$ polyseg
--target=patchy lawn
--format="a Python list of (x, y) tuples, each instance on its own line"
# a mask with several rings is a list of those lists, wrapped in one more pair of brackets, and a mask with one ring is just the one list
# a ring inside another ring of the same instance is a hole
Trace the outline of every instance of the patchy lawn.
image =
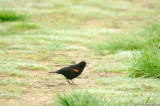
[[(57, 101), (59, 97), (62, 97), (62, 101), (69, 96), (63, 97), (63, 93), (71, 94), (70, 96), (74, 98), (76, 91), (83, 99), (83, 92), (88, 92), (88, 95), (93, 96), (92, 92), (96, 92), (96, 95), (100, 95), (105, 100), (100, 102), (97, 98), (93, 98), (99, 105), (125, 105), (137, 103), (160, 103), (158, 92), (160, 92), (159, 81), (158, 79), (148, 78), (149, 79), (141, 78), (133, 78), (127, 77), (129, 72), (133, 70), (132, 65), (133, 58), (132, 53), (139, 53), (139, 50), (143, 48), (145, 44), (145, 38), (144, 41), (142, 35), (146, 35), (145, 33), (141, 34), (147, 26), (151, 26), (155, 22), (159, 23), (160, 1), (158, 0), (113, 0), (115, 1), (107, 0), (68, 0), (64, 2), (63, 0), (55, 1), (57, 0), (29, 0), (27, 3), (26, 0), (1, 0), (0, 3), (0, 105), (54, 105), (58, 103)], [(68, 84), (63, 76), (54, 74), (49, 75), (48, 72), (56, 70), (64, 66), (76, 63), (84, 59), (87, 62), (88, 66), (80, 76), (73, 81), (77, 84), (74, 87)], [(57, 92), (59, 92), (61, 96), (58, 96)], [(87, 100), (87, 103), (92, 101)], [(160, 42), (157, 39), (156, 42)]]

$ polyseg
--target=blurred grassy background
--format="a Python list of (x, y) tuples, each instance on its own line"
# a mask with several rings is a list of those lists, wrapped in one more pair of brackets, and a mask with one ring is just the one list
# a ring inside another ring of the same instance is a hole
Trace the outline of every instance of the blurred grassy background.
[[(46, 75), (48, 71), (55, 70), (63, 66), (75, 63), (85, 59), (89, 65), (89, 67), (83, 76), (91, 75), (84, 78), (86, 81), (85, 85), (80, 85), (76, 88), (90, 89), (99, 88), (111, 99), (104, 99), (109, 101), (103, 103), (116, 105), (115, 100), (118, 101), (118, 105), (123, 104), (134, 103), (128, 101), (138, 97), (141, 95), (138, 102), (145, 100), (149, 103), (149, 100), (153, 103), (154, 97), (159, 98), (158, 94), (155, 93), (160, 91), (160, 87), (156, 86), (159, 80), (153, 79), (144, 79), (142, 78), (134, 79), (122, 76), (123, 74), (128, 73), (132, 77), (150, 77), (159, 78), (160, 72), (159, 58), (160, 36), (159, 26), (160, 10), (160, 0), (103, 0), (66, 0), (65, 2), (62, 0), (26, 0), (0, 0), (0, 78), (0, 96), (2, 105), (6, 105), (8, 98), (10, 101), (16, 98), (14, 103), (18, 105), (17, 100), (21, 105), (26, 104), (25, 96), (31, 94), (33, 99), (38, 99), (36, 103), (32, 100), (28, 100), (30, 104), (49, 103), (45, 101), (52, 99), (56, 94), (52, 92), (58, 88), (47, 89), (42, 87), (53, 84), (57, 86), (64, 85), (65, 89), (64, 78), (59, 76), (54, 77)], [(44, 82), (48, 84), (42, 86), (40, 82)], [(146, 84), (137, 83), (142, 80)], [(131, 99), (125, 102), (129, 95)], [(46, 99), (42, 96), (49, 96)], [(150, 100), (147, 95), (151, 95)], [(99, 102), (97, 99), (97, 104), (102, 104)], [(119, 97), (123, 94), (123, 98)], [(98, 75), (97, 79), (94, 78)], [(58, 83), (57, 80), (61, 80)], [(134, 84), (128, 84), (132, 82)], [(121, 82), (118, 83), (119, 79)]]

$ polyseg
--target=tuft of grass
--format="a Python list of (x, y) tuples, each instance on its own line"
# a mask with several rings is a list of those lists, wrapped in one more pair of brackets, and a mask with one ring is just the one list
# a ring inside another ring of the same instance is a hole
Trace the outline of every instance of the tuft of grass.
[(92, 91), (92, 93), (88, 91), (82, 91), (74, 90), (76, 91), (71, 91), (67, 94), (58, 94), (58, 104), (61, 106), (102, 106), (102, 103), (104, 106), (104, 101), (97, 93), (93, 93)]
[(122, 35), (118, 35), (116, 36), (108, 37), (106, 41), (101, 43), (95, 43), (90, 45), (90, 48), (94, 50), (96, 54), (101, 55), (109, 54), (112, 53), (116, 53), (122, 51), (136, 50), (141, 49), (145, 46), (145, 42), (146, 42), (145, 40), (140, 38), (137, 34), (137, 36), (130, 36)]
[(160, 48), (158, 47), (156, 46), (158, 45), (154, 45), (150, 47), (149, 45), (147, 48), (146, 48), (142, 50), (138, 53), (133, 53), (134, 60), (133, 63), (133, 70), (135, 70), (130, 72), (132, 73), (128, 76), (135, 77), (146, 77), (144, 78), (149, 77), (160, 78)]
[(129, 76), (134, 77), (146, 77), (144, 78), (149, 77), (160, 78), (160, 63), (159, 65), (160, 61), (160, 30), (159, 32), (160, 25), (158, 24), (154, 24), (150, 27), (146, 28), (146, 29), (143, 33), (144, 37), (145, 35), (146, 43), (146, 47), (143, 49), (138, 53), (132, 53), (134, 58), (133, 65), (133, 70), (135, 70), (131, 72)]
[(143, 49), (147, 44), (148, 46), (153, 44), (153, 43), (160, 46), (160, 33), (159, 28), (160, 30), (160, 24), (154, 24), (151, 26), (146, 28), (141, 32), (135, 33), (134, 32), (132, 36), (128, 35), (122, 34), (115, 36), (107, 37), (107, 40), (104, 42), (94, 42), (90, 44), (90, 48), (95, 51), (96, 54), (100, 55), (104, 55), (110, 53), (116, 53), (122, 51), (139, 50)]
[(23, 14), (21, 14), (15, 11), (6, 9), (2, 9), (1, 11), (0, 9), (0, 20), (1, 22), (14, 21), (20, 20), (24, 20), (29, 16), (27, 16)]
[(160, 29), (159, 31), (160, 27), (160, 24), (154, 23), (156, 24), (151, 25), (153, 26), (147, 27), (144, 31), (143, 33), (142, 31), (142, 35), (145, 36), (145, 37), (147, 41), (146, 42), (147, 45), (152, 46), (153, 44), (159, 46), (160, 48)]
[[(144, 92), (138, 89), (137, 92), (138, 90), (140, 94), (135, 94), (136, 89), (131, 89), (134, 91), (131, 93), (127, 93), (126, 90), (124, 91), (123, 92), (124, 88), (122, 91), (118, 90), (118, 89), (114, 91), (115, 90), (93, 89), (89, 89), (91, 90), (85, 89), (87, 90), (73, 90), (67, 93), (59, 94), (58, 95), (58, 100), (57, 102), (59, 106), (125, 106), (132, 105), (140, 103), (158, 103), (159, 101), (159, 97), (158, 95), (154, 95), (154, 96), (147, 93), (144, 94)], [(137, 97), (139, 98), (137, 101)], [(119, 79), (118, 82), (120, 82)], [(127, 81), (129, 80), (124, 80)], [(121, 77), (120, 79), (122, 79)], [(140, 96), (142, 97), (139, 97)]]
[(124, 37), (124, 35), (117, 35), (119, 36), (115, 36), (109, 40), (107, 42), (105, 46), (111, 53), (114, 53), (115, 50), (115, 52), (118, 51), (133, 50), (142, 49), (140, 48), (144, 47), (145, 43), (145, 41), (141, 39), (139, 39), (139, 36), (131, 36), (133, 37), (129, 36)]
[(40, 26), (34, 23), (29, 23), (23, 22), (21, 23), (17, 23), (13, 25), (12, 25), (10, 29), (13, 30), (19, 31), (30, 30), (34, 30), (40, 28)]

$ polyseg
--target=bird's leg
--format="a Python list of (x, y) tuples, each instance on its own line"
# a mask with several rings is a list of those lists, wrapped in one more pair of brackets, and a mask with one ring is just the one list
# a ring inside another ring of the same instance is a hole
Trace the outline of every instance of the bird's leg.
[(72, 85), (72, 84), (67, 78), (67, 82)]
[(71, 80), (73, 85), (75, 85), (75, 83)]

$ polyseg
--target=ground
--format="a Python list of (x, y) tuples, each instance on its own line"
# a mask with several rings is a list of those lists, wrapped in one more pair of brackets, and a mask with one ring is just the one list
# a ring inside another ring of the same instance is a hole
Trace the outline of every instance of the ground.
[[(158, 20), (160, 8), (160, 4), (159, 0), (116, 0), (112, 1), (108, 0), (73, 0), (61, 1), (51, 0), (47, 1), (43, 0), (0, 0), (0, 10), (7, 9), (26, 15), (26, 19), (21, 21), (21, 20), (10, 22), (1, 22), (0, 25), (0, 106), (11, 105), (45, 105), (56, 104), (57, 98), (57, 92), (63, 93), (73, 89), (79, 89), (100, 90), (105, 93), (108, 100), (111, 98), (118, 98), (122, 101), (133, 99), (135, 100), (140, 97), (139, 101), (146, 99), (142, 97), (152, 96), (159, 97), (156, 93), (160, 91), (159, 80), (155, 79), (132, 78), (128, 77), (128, 70), (132, 64), (130, 62), (132, 57), (130, 51), (121, 51), (117, 53), (97, 53), (90, 47), (98, 42), (105, 42), (108, 35), (109, 36), (115, 36), (121, 33), (126, 33), (130, 34), (140, 30)], [(72, 85), (68, 84), (62, 75), (52, 74), (47, 73), (50, 71), (54, 71), (62, 67), (77, 63), (83, 60), (86, 60), (88, 66), (81, 75), (73, 80), (76, 85)]]

